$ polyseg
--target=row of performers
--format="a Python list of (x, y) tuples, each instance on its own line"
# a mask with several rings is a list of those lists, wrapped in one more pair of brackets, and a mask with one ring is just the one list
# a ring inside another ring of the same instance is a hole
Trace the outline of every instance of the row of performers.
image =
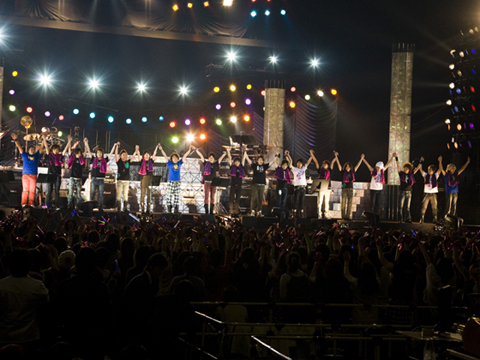
[(454, 164), (448, 164), (444, 170), (441, 157), (437, 158), (440, 166), (430, 165), (424, 170), (423, 165), (423, 157), (415, 169), (409, 161), (401, 166), (395, 152), (385, 165), (380, 160), (372, 168), (363, 154), (355, 167), (349, 162), (341, 164), (336, 151), (332, 161), (326, 160), (320, 164), (311, 150), (309, 160), (297, 159), (294, 164), (288, 150), (284, 152), (284, 157), (279, 153), (269, 154), (265, 157), (259, 156), (253, 163), (244, 151), (242, 156), (232, 158), (229, 146), (218, 159), (214, 153), (209, 153), (206, 160), (200, 151), (191, 146), (182, 157), (174, 151), (169, 157), (159, 143), (152, 153), (145, 151), (141, 154), (138, 144), (133, 155), (129, 156), (125, 149), (119, 151), (120, 143), (115, 143), (108, 157), (102, 148), (96, 148), (92, 155), (87, 138), (84, 139), (85, 152), (77, 144), (72, 144), (72, 136), (68, 137), (67, 146), (61, 151), (60, 145), (52, 145), (49, 149), (44, 138), (38, 147), (31, 146), (24, 150), (18, 141), (16, 134), (11, 135), (23, 158), (22, 195), (22, 205), (33, 206), (34, 200), (39, 160), (42, 152), (48, 154), (49, 174), (56, 175), (56, 181), (48, 186), (45, 203), (50, 206), (54, 189), (55, 199), (59, 199), (61, 172), (66, 154), (70, 155), (66, 166), (69, 170), (70, 180), (68, 186), (68, 206), (73, 207), (74, 191), (81, 200), (82, 174), (85, 163), (85, 156), (93, 158), (91, 176), (92, 178), (90, 196), (92, 200), (98, 191), (100, 207), (102, 211), (104, 182), (108, 161), (113, 155), (117, 164), (117, 209), (120, 210), (123, 196), (123, 206), (126, 210), (130, 177), (130, 161), (140, 161), (141, 189), (141, 211), (150, 210), (151, 186), (153, 178), (153, 164), (157, 157), (158, 150), (168, 162), (167, 205), (169, 212), (178, 212), (181, 185), (180, 172), (184, 160), (195, 151), (204, 165), (203, 176), (205, 213), (213, 214), (216, 188), (211, 186), (213, 179), (218, 176), (219, 164), (227, 155), (230, 168), (230, 189), (229, 206), (231, 215), (239, 214), (239, 205), (246, 162), (253, 171), (251, 202), (252, 215), (261, 216), (262, 202), (266, 184), (266, 174), (269, 169), (275, 167), (277, 207), (286, 209), (289, 183), (293, 183), (294, 189), (293, 214), (304, 218), (304, 201), (307, 185), (306, 171), (311, 162), (315, 163), (320, 181), (317, 204), (319, 216), (324, 208), (323, 217), (329, 217), (330, 177), (331, 169), (337, 165), (342, 174), (341, 217), (349, 220), (352, 208), (355, 173), (363, 162), (371, 172), (370, 190), (371, 212), (378, 214), (380, 194), (385, 183), (385, 172), (395, 161), (400, 181), (399, 207), (398, 211), (399, 221), (411, 222), (410, 207), (412, 188), (415, 183), (414, 175), (420, 170), (424, 180), (424, 193), (420, 221), (424, 222), (424, 216), (430, 203), (435, 223), (437, 219), (437, 204), (438, 180), (441, 174), (445, 181), (446, 203), (445, 214), (456, 216), (459, 176), (466, 168), (470, 161), (470, 157), (462, 168), (457, 170)]

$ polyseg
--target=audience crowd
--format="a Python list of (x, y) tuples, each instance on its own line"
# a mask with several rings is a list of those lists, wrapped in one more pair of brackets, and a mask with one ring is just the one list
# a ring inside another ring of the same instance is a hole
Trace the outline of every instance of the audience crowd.
[[(47, 210), (39, 220), (30, 208), (3, 218), (0, 231), (0, 359), (104, 359), (105, 355), (112, 359), (140, 359), (179, 358), (182, 347), (178, 340), (179, 334), (186, 334), (187, 342), (196, 343), (195, 333), (201, 330), (201, 319), (193, 313), (196, 309), (225, 322), (268, 322), (268, 312), (263, 308), (226, 303), (256, 302), (277, 303), (314, 303), (318, 306), (275, 306), (273, 321), (286, 323), (369, 324), (396, 324), (435, 323), (438, 315), (434, 309), (423, 312), (422, 319), (412, 318), (411, 308), (420, 305), (438, 306), (438, 292), (449, 284), (451, 290), (449, 300), (452, 305), (470, 306), (468, 294), (479, 293), (480, 270), (478, 234), (461, 230), (450, 233), (405, 233), (392, 229), (385, 233), (375, 228), (352, 231), (333, 224), (307, 230), (303, 225), (281, 228), (274, 226), (264, 233), (243, 227), (240, 222), (218, 218), (216, 226), (196, 219), (191, 226), (174, 218), (157, 223), (140, 220), (132, 226), (124, 215), (100, 220), (81, 218), (74, 212), (54, 225), (54, 214)], [(242, 353), (244, 338), (237, 337), (229, 343), (226, 353)], [(409, 308), (378, 308), (375, 304), (409, 305)], [(317, 304), (361, 304), (355, 307), (330, 307)], [(222, 302), (212, 307), (196, 302)]]

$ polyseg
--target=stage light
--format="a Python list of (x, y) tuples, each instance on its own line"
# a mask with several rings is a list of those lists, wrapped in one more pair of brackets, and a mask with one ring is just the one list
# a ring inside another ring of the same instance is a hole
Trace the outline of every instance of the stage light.
[(194, 7), (193, 6), (193, 4), (191, 3), (187, 3), (187, 7), (190, 8)]
[(18, 76), (18, 72), (17, 71), (13, 71), (12, 74), (13, 77), (17, 77)]
[(176, 122), (175, 121), (171, 121), (169, 124), (169, 125), (171, 128), (175, 128), (176, 124)]
[(230, 84), (230, 89), (232, 92), (236, 91), (236, 86), (232, 84), (231, 86)]
[(94, 79), (90, 79), (88, 83), (90, 88), (93, 90), (94, 90), (98, 89), (99, 85), (99, 84), (98, 80)]
[(45, 111), (44, 115), (46, 116), (44, 117), (50, 117), (51, 115), (50, 111)]
[(307, 94), (306, 96), (305, 94), (305, 100), (309, 101), (311, 98), (311, 96)]
[(161, 115), (159, 118), (159, 121), (163, 121), (164, 119), (163, 115), (162, 117)]
[(450, 124), (451, 122), (451, 120), (450, 119), (446, 119), (445, 122), (445, 124)]
[(253, 18), (257, 16), (257, 13), (254, 9), (252, 12), (251, 10), (250, 16)]
[(266, 91), (264, 90), (262, 90), (261, 93), (262, 96), (265, 96), (266, 95)]
[(13, 96), (15, 94), (15, 90), (11, 89), (10, 91), (9, 89), (9, 94)]
[(115, 122), (114, 121), (114, 117), (113, 116), (109, 116), (108, 118), (108, 122), (111, 123)]
[(269, 16), (270, 15), (270, 11), (267, 9), (265, 12), (265, 16)]
[(206, 119), (204, 118), (200, 118), (199, 122), (200, 122), (201, 125), (204, 125), (206, 123)]
[(311, 66), (315, 68), (319, 66), (319, 60), (315, 58), (316, 59), (312, 59), (310, 62)]
[(269, 57), (270, 63), (275, 64), (276, 64), (277, 60), (277, 57), (275, 56), (271, 56)]
[(450, 70), (454, 70), (455, 66), (454, 64), (450, 64), (449, 67)]
[(452, 89), (456, 88), (455, 87), (455, 85), (453, 82), (449, 84), (449, 88)]
[(144, 83), (140, 83), (138, 84), (137, 85), (137, 91), (142, 93), (146, 91), (146, 85)]
[(472, 146), (471, 142), (469, 141), (467, 141), (467, 144), (470, 149)]
[(222, 120), (220, 119), (216, 119), (216, 123), (218, 126), (222, 125)]
[(206, 1), (203, 3), (204, 7), (209, 7), (209, 5), (210, 5), (208, 1)]
[(233, 0), (223, 0), (223, 5), (226, 6), (232, 6), (233, 2)]
[(461, 124), (457, 124), (457, 130), (460, 131), (462, 130), (462, 128)]
[(290, 91), (293, 92), (297, 91), (296, 90), (296, 87), (291, 87)]
[(335, 96), (336, 94), (337, 96), (337, 92), (338, 93), (336, 89), (331, 89), (331, 94)]
[(473, 104), (472, 106), (472, 110), (475, 112), (476, 112), (476, 108)]
[(51, 85), (52, 81), (51, 75), (45, 74), (40, 74), (42, 75), (38, 75), (37, 78), (41, 85), (47, 87)]
[(296, 105), (294, 101), (290, 101), (289, 104), (289, 105), (292, 109), (296, 107)]
[(458, 70), (457, 73), (457, 75), (461, 77), (463, 74), (461, 70)]
[(27, 107), (26, 110), (27, 113), (32, 113), (33, 112), (33, 108), (31, 107)]
[(78, 115), (79, 113), (79, 109), (74, 109), (73, 112), (74, 115)]
[(472, 47), (471, 52), (472, 54), (476, 54), (476, 50), (473, 48)]
[(244, 117), (244, 121), (249, 122), (250, 120), (250, 116), (249, 115), (245, 115)]
[(176, 4), (174, 4), (172, 8), (174, 12), (175, 10), (175, 13), (178, 9), (179, 11), (179, 6)]
[(245, 104), (247, 105), (251, 105), (252, 102), (251, 99), (247, 98), (246, 100), (245, 98)]
[(63, 116), (65, 115), (59, 115), (58, 119), (60, 120), (58, 121), (63, 121), (65, 117)]
[(215, 106), (216, 110), (220, 110), (221, 108), (221, 104), (218, 104)]
[(454, 142), (454, 146), (457, 150), (458, 146), (458, 143), (456, 142)]
[(457, 88), (456, 91), (457, 94), (461, 94), (461, 92), (462, 92), (460, 88)]
[(63, 132), (62, 131), (58, 131), (57, 135), (59, 136), (57, 137), (62, 137), (63, 136)]
[(132, 123), (132, 119), (131, 118), (127, 118), (126, 121), (127, 124), (131, 124)]
[(91, 112), (89, 115), (90, 118), (93, 119), (96, 117), (96, 116), (95, 112)]
[(177, 143), (179, 142), (179, 138), (177, 136), (173, 136), (175, 137), (172, 137), (172, 142), (176, 144)]
[(147, 117), (142, 117), (142, 122), (145, 123), (148, 121)]
[(237, 117), (236, 116), (232, 116), (231, 115), (230, 120), (232, 123), (236, 123), (237, 121)]
[(231, 62), (235, 62), (237, 58), (237, 56), (235, 52), (231, 51), (227, 53), (227, 60)]
[(192, 134), (188, 134), (186, 138), (188, 142), (192, 142), (194, 139), (194, 135)]
[(451, 144), (447, 143), (447, 149), (450, 149), (450, 145)]
[(16, 108), (14, 105), (10, 105), (9, 108), (10, 111), (13, 112), (17, 109)]
[(460, 51), (459, 54), (459, 56), (463, 58), (465, 55), (463, 51)]
[(472, 93), (475, 93), (475, 89), (472, 85), (470, 88), (470, 89)]
[(230, 105), (231, 108), (235, 108), (236, 107), (236, 103), (235, 102), (231, 102)]
[(319, 97), (323, 97), (324, 96), (324, 92), (322, 90), (318, 90), (317, 93), (317, 94)]
[(185, 124), (186, 126), (190, 126), (191, 124), (191, 120), (189, 119), (185, 119)]
[(469, 124), (470, 128), (470, 129), (474, 130), (474, 124), (472, 123)]
[(217, 87), (214, 87), (214, 92), (217, 93), (221, 90), (220, 89), (217, 85)]
[(251, 90), (252, 88), (252, 86), (253, 85), (249, 84), (246, 86), (247, 90)]
[(286, 15), (286, 10), (282, 9), (280, 12), (281, 15), (284, 16)]
[(181, 88), (180, 86), (179, 92), (180, 90), (180, 94), (184, 96), (188, 94), (188, 88), (186, 86), (182, 86)]
[(205, 140), (206, 138), (206, 136), (203, 132), (201, 135), (200, 133), (200, 138), (201, 140)]
[(451, 106), (452, 105), (452, 101), (450, 99), (446, 101), (446, 105)]

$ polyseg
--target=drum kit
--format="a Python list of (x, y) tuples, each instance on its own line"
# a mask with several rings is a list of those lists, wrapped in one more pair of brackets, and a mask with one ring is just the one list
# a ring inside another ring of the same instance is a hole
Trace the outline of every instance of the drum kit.
[(20, 131), (16, 131), (17, 136), (20, 135), (24, 135), (23, 138), (26, 142), (32, 142), (32, 145), (38, 146), (44, 137), (49, 145), (50, 146), (56, 143), (62, 143), (66, 141), (58, 136), (58, 129), (55, 127), (50, 128), (44, 127), (41, 130), (41, 134), (35, 133), (27, 133), (33, 123), (33, 119), (27, 115), (20, 118), (20, 123), (26, 130), (26, 132)]

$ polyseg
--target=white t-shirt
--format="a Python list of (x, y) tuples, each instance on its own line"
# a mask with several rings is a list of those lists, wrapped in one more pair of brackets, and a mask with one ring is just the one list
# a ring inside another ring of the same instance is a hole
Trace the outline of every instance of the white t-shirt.
[(291, 172), (292, 170), (293, 176), (293, 185), (296, 186), (305, 186), (307, 185), (306, 178), (306, 168), (305, 164), (302, 168), (292, 167)]
[[(437, 172), (433, 175), (436, 177), (437, 183), (437, 187), (432, 188), (431, 181), (431, 177), (430, 179), (430, 183), (424, 185), (424, 193), (438, 193), (438, 183), (439, 173)], [(426, 171), (425, 173), (422, 169), (422, 174), (424, 178), (425, 179), (428, 174)]]
[(375, 177), (373, 176), (371, 177), (370, 190), (383, 190), (383, 185), (381, 181), (381, 171), (378, 171), (376, 176)]

